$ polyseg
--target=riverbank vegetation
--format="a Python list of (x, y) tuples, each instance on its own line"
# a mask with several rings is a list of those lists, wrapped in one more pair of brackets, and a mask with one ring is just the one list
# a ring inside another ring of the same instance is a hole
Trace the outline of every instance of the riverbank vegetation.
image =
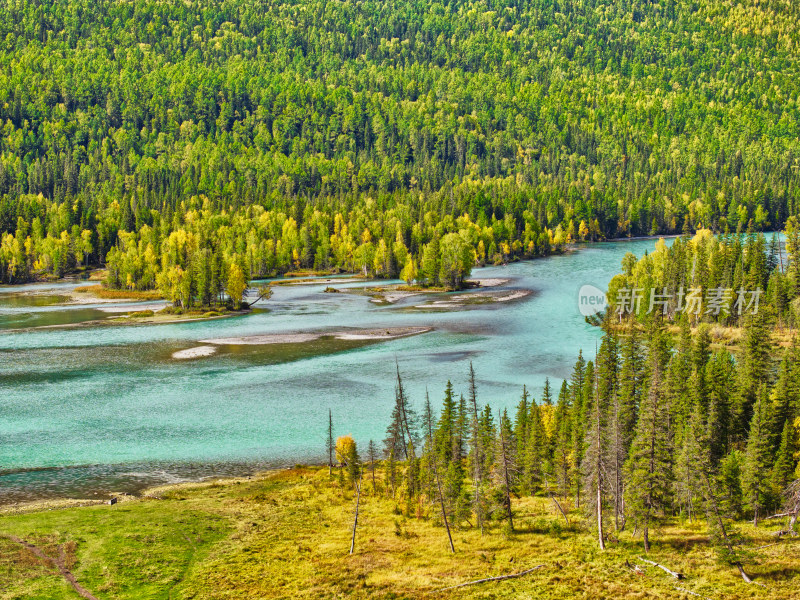
[(797, 8), (793, 3), (639, 2), (618, 5), (595, 1), (469, 3), (346, 2), (222, 1), (209, 5), (193, 2), (71, 0), (67, 2), (5, 3), (0, 11), (0, 279), (8, 283), (67, 273), (81, 265), (109, 265), (109, 287), (142, 290), (191, 287), (213, 270), (225, 281), (235, 263), (247, 280), (292, 270), (334, 268), (457, 287), (467, 265), (545, 255), (571, 242), (634, 235), (690, 232), (702, 225), (717, 231), (778, 228), (799, 209)]
[[(663, 524), (648, 556), (628, 529), (616, 536), (605, 553), (597, 550), (595, 537), (582, 530), (579, 513), (569, 513), (570, 527), (548, 498), (525, 496), (515, 500), (515, 533), (505, 536), (498, 521), (486, 521), (483, 536), (478, 529), (465, 526), (453, 530), (454, 553), (450, 553), (443, 528), (430, 518), (405, 513), (405, 505), (386, 496), (385, 469), (377, 468), (374, 489), (368, 465), (364, 471), (354, 552), (349, 555), (355, 504), (354, 489), (329, 477), (327, 467), (297, 468), (251, 479), (178, 486), (152, 490), (143, 499), (122, 498), (119, 504), (46, 509), (0, 515), (0, 597), (4, 600), (39, 597), (52, 600), (79, 598), (54, 565), (6, 536), (12, 535), (63, 562), (78, 583), (97, 598), (139, 600), (143, 598), (315, 598), (327, 597), (374, 598), (421, 597), (436, 590), (484, 578), (522, 572), (539, 565), (544, 566), (520, 578), (481, 584), (430, 595), (434, 598), (458, 598), (693, 597), (675, 587), (713, 598), (792, 599), (796, 586), (794, 541), (773, 537), (780, 525), (773, 521), (755, 528), (746, 523), (740, 526), (752, 547), (776, 544), (759, 550), (760, 562), (750, 570), (768, 589), (745, 584), (732, 569), (719, 563), (707, 542), (702, 521), (674, 520)], [(686, 575), (680, 582), (641, 559), (650, 559)]]
[(699, 230), (694, 237), (677, 238), (669, 248), (663, 239), (656, 243), (654, 251), (638, 258), (629, 252), (622, 261), (622, 272), (614, 277), (609, 285), (608, 296), (611, 314), (620, 320), (633, 320), (640, 323), (687, 320), (694, 326), (703, 323), (738, 328), (755, 317), (781, 331), (796, 331), (800, 323), (800, 224), (794, 216), (787, 221), (785, 249), (775, 234), (769, 238), (751, 232), (745, 235), (715, 235), (708, 229)]

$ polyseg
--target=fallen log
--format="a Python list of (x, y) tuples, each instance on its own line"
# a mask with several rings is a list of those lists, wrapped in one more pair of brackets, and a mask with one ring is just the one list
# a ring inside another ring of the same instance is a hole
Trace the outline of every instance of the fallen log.
[(713, 600), (690, 590), (676, 586), (674, 586), (675, 589), (681, 591), (690, 595), (702, 598), (705, 600)]
[(637, 575), (643, 575), (644, 573), (641, 568), (637, 565), (631, 565), (631, 563), (626, 559), (625, 563), (627, 568)]
[(685, 579), (685, 576), (682, 574), (671, 570), (665, 566), (649, 560), (639, 557), (642, 561), (650, 564), (663, 570), (667, 573), (673, 577), (677, 579)]
[(546, 565), (541, 564), (521, 572), (477, 580), (472, 581), (431, 591), (427, 593), (428, 595), (446, 591), (484, 583), (493, 582), (516, 578), (519, 578), (545, 566)]

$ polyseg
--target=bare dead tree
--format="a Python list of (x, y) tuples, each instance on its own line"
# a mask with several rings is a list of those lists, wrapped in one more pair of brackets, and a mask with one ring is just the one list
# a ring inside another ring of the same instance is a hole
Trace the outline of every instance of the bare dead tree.
[(332, 412), (329, 408), (329, 419), (327, 440), (327, 444), (329, 473), (329, 477), (332, 477), (333, 456), (335, 448), (335, 444), (333, 435)]
[(356, 500), (354, 520), (351, 543), (349, 554), (353, 555), (355, 542), (357, 525), (359, 512), (360, 498), (360, 494), (363, 476), (363, 468), (359, 466), (359, 479), (357, 487), (356, 496)]
[(375, 465), (377, 458), (377, 449), (373, 440), (371, 439), (368, 445), (368, 458), (370, 465), (371, 474), (372, 482), (372, 491), (374, 495), (376, 488), (376, 484)]
[(788, 486), (784, 492), (786, 516), (790, 516), (786, 532), (793, 536), (798, 536), (795, 528), (800, 510), (800, 479), (797, 479)]

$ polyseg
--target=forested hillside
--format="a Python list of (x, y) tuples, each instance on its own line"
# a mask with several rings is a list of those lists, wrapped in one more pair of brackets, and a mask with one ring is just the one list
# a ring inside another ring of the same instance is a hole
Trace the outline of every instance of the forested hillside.
[[(786, 217), (799, 211), (800, 151), (798, 45), (799, 6), (790, 0), (724, 2), (716, 0), (550, 0), (459, 2), (231, 0), (9, 1), (0, 5), (0, 274), (5, 282), (66, 272), (81, 263), (102, 264), (116, 246), (114, 285), (149, 289), (170, 268), (177, 279), (219, 263), (223, 279), (233, 262), (252, 278), (298, 267), (339, 267), (392, 275), (420, 271), (425, 246), (436, 260), (497, 261), (545, 254), (572, 240), (687, 231), (702, 225), (719, 231), (782, 228)], [(437, 244), (447, 233), (458, 234), (451, 258)], [(429, 263), (426, 279), (439, 280), (440, 265)]]

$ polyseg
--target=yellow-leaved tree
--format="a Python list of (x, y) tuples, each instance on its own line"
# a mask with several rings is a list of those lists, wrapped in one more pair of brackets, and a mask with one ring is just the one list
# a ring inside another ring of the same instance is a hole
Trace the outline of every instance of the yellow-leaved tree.
[(244, 275), (240, 267), (235, 262), (231, 264), (228, 278), (226, 290), (229, 297), (234, 305), (235, 309), (241, 307), (243, 295), (247, 285)]

